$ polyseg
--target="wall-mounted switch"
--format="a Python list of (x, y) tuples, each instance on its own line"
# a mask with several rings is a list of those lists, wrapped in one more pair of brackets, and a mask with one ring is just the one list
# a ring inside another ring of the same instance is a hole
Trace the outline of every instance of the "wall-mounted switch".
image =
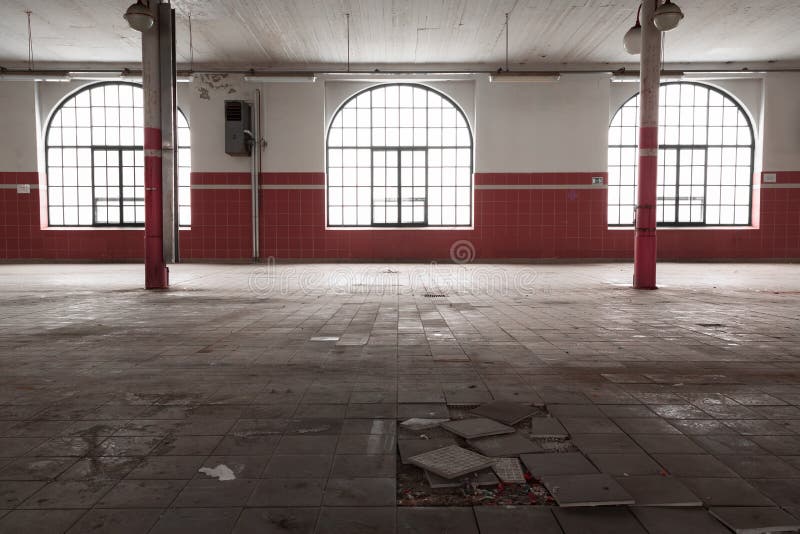
[(31, 189), (30, 184), (17, 184), (17, 193), (20, 194), (30, 194)]
[(605, 182), (604, 181), (603, 177), (592, 177), (592, 184), (595, 185), (601, 185)]

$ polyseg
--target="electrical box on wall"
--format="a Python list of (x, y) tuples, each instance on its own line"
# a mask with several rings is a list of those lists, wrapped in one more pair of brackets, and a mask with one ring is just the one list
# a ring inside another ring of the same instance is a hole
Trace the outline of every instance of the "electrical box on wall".
[(238, 100), (225, 100), (225, 151), (228, 155), (235, 156), (250, 156), (253, 137), (251, 127), (251, 107), (248, 103)]

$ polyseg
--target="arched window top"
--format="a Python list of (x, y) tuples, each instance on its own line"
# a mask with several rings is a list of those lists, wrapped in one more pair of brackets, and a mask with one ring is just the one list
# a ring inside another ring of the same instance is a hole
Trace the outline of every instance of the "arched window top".
[[(128, 82), (103, 82), (84, 86), (66, 97), (51, 115), (45, 135), (47, 178), (48, 213), (50, 226), (113, 226), (142, 225), (144, 220), (143, 93), (140, 84)], [(182, 226), (190, 225), (190, 144), (189, 125), (183, 113), (178, 110), (177, 119), (179, 221)]]
[(470, 226), (472, 222), (472, 135), (465, 114), (449, 97), (431, 88), (418, 84), (387, 84), (370, 87), (351, 97), (334, 113), (327, 135), (328, 226)]
[[(661, 84), (659, 98), (659, 151), (657, 220), (660, 225), (749, 225), (751, 220), (751, 206), (754, 151), (754, 133), (750, 119), (740, 104), (720, 89), (695, 82), (670, 82)], [(613, 225), (629, 225), (633, 223), (636, 194), (639, 94), (624, 103), (611, 120), (609, 131), (609, 191), (608, 224)]]

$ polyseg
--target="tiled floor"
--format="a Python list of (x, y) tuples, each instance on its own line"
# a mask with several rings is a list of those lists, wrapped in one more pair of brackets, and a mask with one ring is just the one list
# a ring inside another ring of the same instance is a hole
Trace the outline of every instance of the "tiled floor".
[[(719, 525), (697, 510), (658, 512), (654, 509), (536, 510), (395, 509), (395, 418), (411, 414), (417, 405), (465, 404), (504, 399), (547, 404), (592, 461), (610, 473), (648, 474), (655, 467), (678, 476), (709, 506), (778, 506), (800, 518), (800, 265), (662, 264), (659, 291), (631, 291), (629, 265), (325, 265), (263, 266), (178, 265), (171, 268), (173, 289), (166, 293), (140, 290), (144, 273), (139, 265), (1, 265), (0, 279), (0, 533), (56, 532), (171, 533), (276, 533), (511, 532), (523, 521), (536, 521), (543, 532), (590, 532), (599, 524), (614, 532), (664, 532), (664, 521)], [(223, 483), (197, 470), (226, 465), (236, 478)]]

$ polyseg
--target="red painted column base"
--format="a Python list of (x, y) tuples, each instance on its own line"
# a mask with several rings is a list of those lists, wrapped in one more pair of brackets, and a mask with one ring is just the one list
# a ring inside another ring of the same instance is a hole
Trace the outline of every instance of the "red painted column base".
[(161, 148), (161, 130), (156, 128), (145, 128), (144, 148), (145, 152), (145, 271), (145, 289), (166, 289), (169, 285), (169, 272), (164, 260), (163, 249), (163, 232), (162, 223), (163, 219), (162, 202), (162, 172), (160, 152)]

